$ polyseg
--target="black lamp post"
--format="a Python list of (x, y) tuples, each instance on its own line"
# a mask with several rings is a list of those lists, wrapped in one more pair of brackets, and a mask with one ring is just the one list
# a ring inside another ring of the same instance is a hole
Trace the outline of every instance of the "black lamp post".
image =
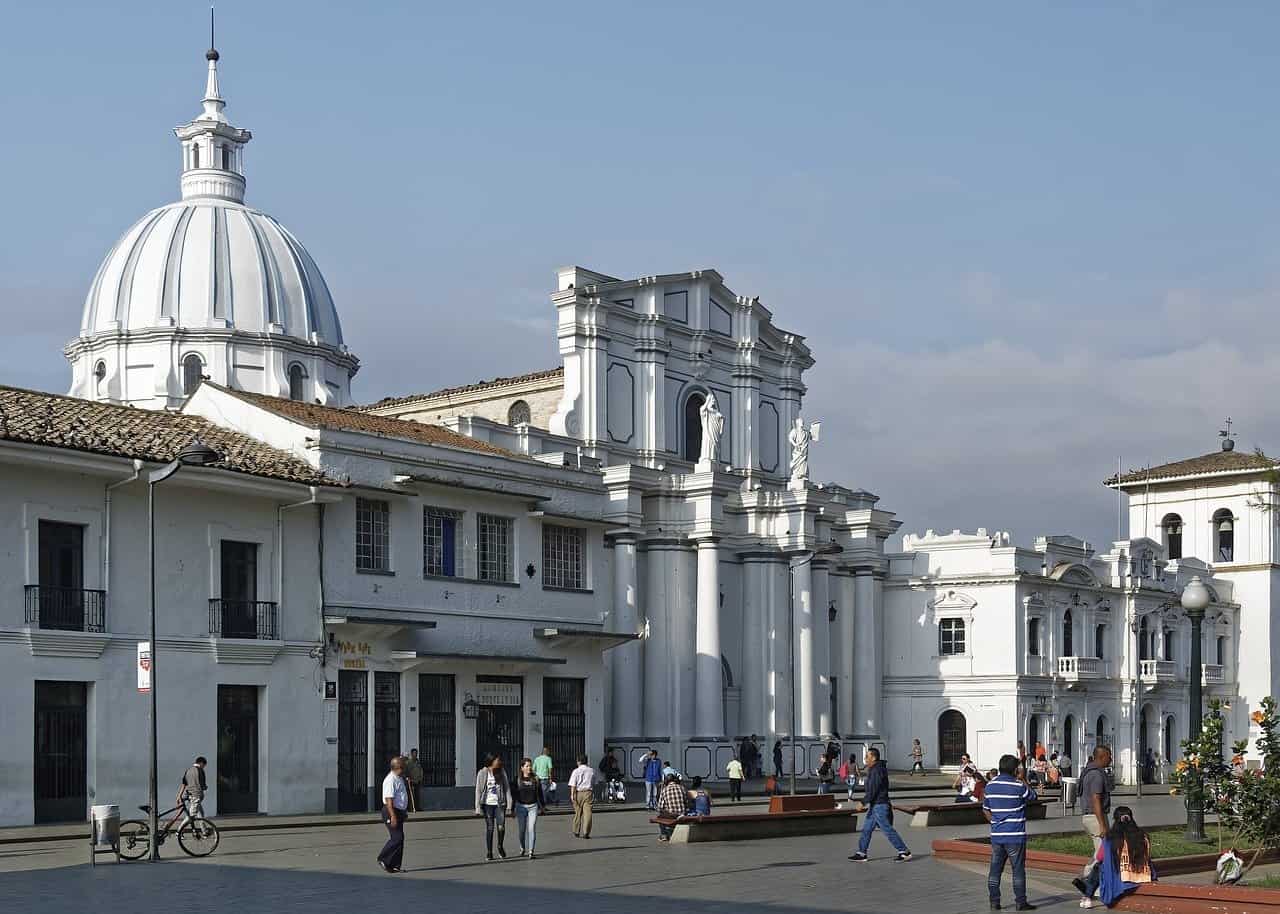
[[(1189, 739), (1195, 739), (1200, 735), (1202, 720), (1202, 625), (1206, 608), (1211, 600), (1210, 592), (1199, 576), (1193, 576), (1184, 589), (1181, 598), (1181, 605), (1191, 623), (1191, 636), (1188, 731)], [(1186, 838), (1192, 841), (1205, 841), (1203, 801), (1201, 794), (1204, 785), (1199, 784), (1188, 798)]]
[(148, 474), (149, 573), (150, 581), (150, 678), (149, 701), (150, 720), (149, 749), (149, 861), (159, 860), (157, 837), (158, 833), (157, 750), (157, 657), (155, 547), (155, 487), (172, 476), (184, 466), (203, 466), (217, 461), (221, 456), (197, 438), (190, 442), (172, 462)]

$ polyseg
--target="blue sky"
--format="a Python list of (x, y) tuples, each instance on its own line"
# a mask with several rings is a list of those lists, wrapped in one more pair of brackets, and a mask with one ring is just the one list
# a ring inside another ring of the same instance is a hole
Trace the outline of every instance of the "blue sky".
[[(1242, 447), (1280, 447), (1280, 407), (1270, 395), (1280, 293), (1280, 220), (1276, 214), (1280, 137), (1274, 113), (1280, 7), (1272, 4), (1075, 3), (735, 3), (347, 4), (230, 1), (219, 4), (220, 74), (231, 120), (256, 134), (247, 151), (248, 198), (297, 232), (323, 268), (362, 366), (355, 390), (362, 401), (555, 364), (549, 293), (557, 266), (574, 262), (620, 276), (717, 267), (737, 293), (761, 296), (782, 326), (808, 336), (816, 357), (806, 411), (825, 422), (815, 475), (878, 491), (910, 530), (989, 527), (1024, 539), (1068, 531), (1102, 542), (1115, 536), (1115, 498), (1098, 484), (1122, 456), (1126, 468), (1209, 451), (1224, 416), (1235, 417)], [(0, 163), (7, 178), (0, 241), (1, 382), (62, 390), (69, 376), (59, 349), (76, 332), (84, 292), (101, 257), (134, 218), (177, 195), (178, 148), (169, 128), (194, 116), (202, 90), (207, 8), (199, 3), (23, 4), (5, 0), (0, 41)]]

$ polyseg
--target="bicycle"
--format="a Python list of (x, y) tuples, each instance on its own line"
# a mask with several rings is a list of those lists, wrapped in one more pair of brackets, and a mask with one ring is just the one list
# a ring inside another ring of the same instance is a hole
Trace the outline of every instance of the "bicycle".
[[(217, 827), (213, 822), (201, 816), (192, 816), (183, 806), (175, 806), (158, 815), (157, 821), (162, 822), (169, 814), (179, 813), (160, 826), (157, 838), (157, 849), (162, 846), (176, 823), (181, 818), (182, 822), (177, 831), (177, 839), (180, 847), (188, 856), (203, 857), (210, 855), (218, 845), (220, 837)], [(121, 821), (119, 839), (119, 854), (127, 860), (137, 860), (150, 855), (150, 828), (147, 821), (136, 819)], [(144, 805), (137, 807), (144, 813), (150, 813), (150, 805)]]

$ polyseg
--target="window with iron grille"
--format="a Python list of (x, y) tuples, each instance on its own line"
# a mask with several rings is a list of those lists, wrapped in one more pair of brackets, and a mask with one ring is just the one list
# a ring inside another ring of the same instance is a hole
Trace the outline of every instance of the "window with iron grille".
[(457, 575), (457, 534), (461, 512), (445, 509), (426, 507), (424, 511), (424, 573), (428, 575), (453, 576)]
[(356, 507), (356, 571), (390, 572), (389, 549), (390, 515), (389, 501), (357, 498)]
[(571, 589), (584, 589), (583, 562), (583, 538), (581, 529), (544, 523), (543, 528), (543, 586)]
[(939, 624), (939, 652), (941, 656), (963, 655), (966, 651), (965, 638), (965, 622), (961, 619), (942, 619)]
[(509, 582), (513, 581), (511, 544), (512, 534), (512, 522), (510, 518), (486, 514), (477, 514), (478, 540), (478, 576), (481, 581)]

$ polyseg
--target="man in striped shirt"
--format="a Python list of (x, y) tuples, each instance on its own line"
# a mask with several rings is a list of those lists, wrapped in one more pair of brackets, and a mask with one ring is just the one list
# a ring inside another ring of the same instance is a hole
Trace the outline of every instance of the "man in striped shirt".
[(1026, 804), (1036, 800), (1036, 793), (1026, 782), (1017, 756), (1006, 754), (998, 761), (1000, 774), (986, 785), (983, 807), (984, 815), (991, 824), (991, 860), (988, 883), (991, 910), (1000, 910), (1000, 884), (1006, 860), (1011, 864), (1016, 911), (1036, 910), (1026, 899), (1025, 859), (1027, 838), (1026, 829)]

